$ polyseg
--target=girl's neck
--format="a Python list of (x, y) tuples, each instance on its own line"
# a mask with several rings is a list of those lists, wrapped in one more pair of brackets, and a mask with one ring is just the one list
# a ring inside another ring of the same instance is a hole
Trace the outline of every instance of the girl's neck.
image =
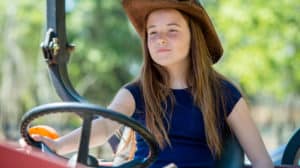
[(173, 65), (169, 67), (167, 67), (167, 70), (169, 74), (170, 80), (170, 85), (169, 87), (173, 89), (183, 89), (188, 87), (187, 83), (188, 63), (184, 64), (178, 65)]

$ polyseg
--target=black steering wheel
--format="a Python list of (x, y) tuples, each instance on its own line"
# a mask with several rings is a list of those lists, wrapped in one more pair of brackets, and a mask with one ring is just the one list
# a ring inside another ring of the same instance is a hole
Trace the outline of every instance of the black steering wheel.
[[(40, 143), (33, 140), (29, 135), (28, 131), (31, 121), (41, 116), (54, 113), (75, 113), (84, 119), (82, 131), (81, 141), (78, 154), (79, 154), (78, 158), (85, 162), (78, 162), (91, 166), (101, 168), (107, 168), (107, 166), (92, 165), (88, 165), (88, 149), (90, 130), (91, 126), (91, 122), (86, 123), (85, 121), (90, 121), (97, 116), (101, 116), (117, 122), (131, 128), (142, 136), (147, 143), (149, 147), (149, 154), (146, 158), (139, 160), (135, 159), (116, 167), (121, 168), (145, 168), (151, 165), (156, 159), (159, 151), (159, 147), (153, 135), (144, 127), (135, 120), (126, 116), (122, 114), (96, 105), (84, 103), (66, 102), (60, 103), (54, 103), (42, 105), (34, 108), (29, 111), (22, 116), (21, 127), (21, 134), (24, 139), (29, 145), (36, 146), (45, 146)], [(49, 150), (49, 152), (54, 153), (53, 151)]]
[(283, 153), (282, 160), (281, 159), (281, 164), (294, 165), (299, 165), (300, 145), (300, 127), (299, 129), (295, 131), (293, 135), (288, 142)]

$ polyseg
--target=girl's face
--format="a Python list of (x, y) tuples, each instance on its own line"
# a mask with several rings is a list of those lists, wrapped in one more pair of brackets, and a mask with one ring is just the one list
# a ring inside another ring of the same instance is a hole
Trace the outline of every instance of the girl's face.
[(147, 33), (147, 44), (152, 60), (156, 63), (160, 65), (165, 67), (169, 67), (180, 64), (184, 64), (188, 62), (188, 57), (190, 46), (190, 32), (188, 24), (181, 13), (174, 9), (161, 9), (153, 12), (149, 15), (146, 25)]

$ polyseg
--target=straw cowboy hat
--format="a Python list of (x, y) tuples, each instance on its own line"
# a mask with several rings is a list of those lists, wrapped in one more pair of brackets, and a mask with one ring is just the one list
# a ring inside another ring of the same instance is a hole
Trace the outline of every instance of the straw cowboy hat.
[(223, 53), (223, 49), (220, 41), (212, 23), (208, 15), (204, 9), (197, 0), (122, 0), (122, 4), (126, 14), (140, 36), (142, 38), (144, 38), (144, 34), (145, 24), (146, 18), (151, 11), (158, 9), (167, 8), (171, 8), (176, 9), (185, 13), (199, 21), (208, 47), (213, 63), (215, 63), (219, 60)]
[(142, 39), (144, 37), (144, 33), (146, 18), (151, 11), (158, 9), (167, 8), (171, 8), (176, 9), (185, 13), (193, 17), (199, 21), (203, 32), (208, 49), (213, 62), (216, 63), (221, 57), (223, 53), (223, 49), (220, 41), (212, 23), (208, 15), (204, 9), (197, 0), (122, 0), (122, 4), (125, 11), (129, 19)]

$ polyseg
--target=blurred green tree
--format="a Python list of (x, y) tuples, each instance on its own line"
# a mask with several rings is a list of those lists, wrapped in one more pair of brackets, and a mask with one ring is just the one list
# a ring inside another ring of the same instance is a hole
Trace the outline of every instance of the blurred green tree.
[(217, 30), (219, 30), (224, 45), (225, 51), (224, 57), (217, 67), (220, 70), (238, 82), (246, 93), (252, 98), (256, 98), (263, 95), (268, 95), (282, 101), (289, 95), (300, 95), (300, 71), (298, 71), (300, 63), (300, 36), (299, 32), (300, 18), (296, 16), (299, 15), (300, 7), (298, 2), (291, 0), (287, 0), (279, 2), (275, 1), (269, 1), (267, 2), (258, 0), (246, 1), (237, 0), (227, 1), (211, 1), (206, 4), (210, 13), (214, 19)]
[[(20, 117), (24, 112), (27, 109), (35, 105), (38, 101), (37, 96), (39, 88), (44, 86), (36, 87), (40, 77), (46, 78), (38, 75), (38, 64), (37, 59), (40, 37), (41, 35), (44, 6), (42, 2), (33, 2), (29, 0), (22, 1), (17, 1), (14, 3), (7, 1), (1, 1), (0, 4), (1, 11), (0, 12), (0, 20), (1, 30), (0, 34), (1, 38), (0, 45), (0, 64), (1, 70), (0, 77), (1, 81), (0, 90), (0, 121), (1, 133), (4, 133), (4, 136), (9, 139), (14, 139), (19, 136), (18, 129), (19, 131), (18, 124)], [(45, 97), (48, 95), (42, 95)]]
[(70, 73), (77, 88), (82, 94), (97, 103), (108, 104), (115, 92), (123, 85), (133, 78), (137, 73), (136, 69), (138, 68), (141, 58), (140, 46), (138, 43), (139, 40), (130, 26), (122, 9), (119, 1), (95, 1), (75, 1), (77, 2), (74, 8), (69, 14), (67, 18), (67, 24), (69, 35), (69, 39), (78, 46), (71, 58)]

